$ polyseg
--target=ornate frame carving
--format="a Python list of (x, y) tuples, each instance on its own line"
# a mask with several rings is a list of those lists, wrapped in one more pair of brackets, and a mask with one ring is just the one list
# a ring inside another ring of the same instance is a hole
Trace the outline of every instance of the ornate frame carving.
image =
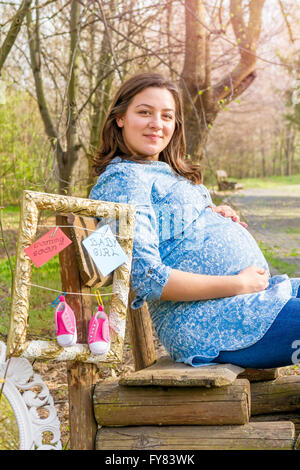
[[(128, 300), (135, 217), (135, 206), (119, 203), (105, 202), (82, 198), (29, 191), (24, 191), (21, 207), (20, 222), (16, 255), (16, 262), (12, 296), (10, 321), (7, 344), (7, 357), (14, 356), (20, 356), (30, 359), (62, 361), (73, 360), (90, 363), (111, 362), (121, 362), (124, 342), (126, 317)], [(128, 257), (128, 261), (115, 270), (113, 274), (113, 293), (111, 302), (109, 318), (111, 334), (111, 347), (108, 353), (96, 356), (92, 355), (87, 344), (77, 344), (71, 347), (65, 348), (60, 347), (57, 342), (41, 341), (26, 341), (32, 265), (32, 261), (23, 250), (35, 242), (39, 214), (41, 210), (49, 210), (55, 213), (80, 215), (90, 217), (103, 217), (119, 220), (119, 242)]]
[[(17, 422), (19, 433), (19, 450), (62, 450), (60, 438), (60, 424), (54, 404), (53, 399), (48, 388), (44, 383), (40, 375), (33, 372), (33, 368), (28, 360), (24, 358), (12, 358), (8, 361), (5, 360), (6, 347), (4, 343), (0, 341), (0, 377), (4, 382), (2, 393), (8, 401), (14, 413)], [(43, 435), (46, 431), (52, 434), (51, 444), (43, 444)], [(42, 410), (46, 411), (47, 417), (41, 418), (37, 410)], [(31, 390), (37, 388), (41, 389), (38, 393)]]

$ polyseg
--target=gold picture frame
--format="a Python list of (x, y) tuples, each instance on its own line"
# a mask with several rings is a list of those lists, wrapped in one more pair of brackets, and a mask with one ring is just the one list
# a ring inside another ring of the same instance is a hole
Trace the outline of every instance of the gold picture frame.
[[(16, 356), (21, 356), (29, 359), (63, 361), (73, 360), (86, 363), (121, 362), (124, 342), (129, 289), (135, 217), (135, 206), (123, 203), (104, 202), (90, 199), (24, 190), (22, 198), (19, 230), (16, 254), (16, 261), (12, 292), (10, 320), (7, 343), (7, 357)], [(32, 261), (24, 251), (28, 247), (35, 242), (39, 216), (41, 210), (51, 211), (56, 214), (70, 214), (91, 217), (101, 217), (119, 220), (119, 243), (127, 255), (127, 261), (116, 269), (113, 273), (112, 291), (109, 318), (111, 337), (111, 348), (105, 355), (92, 355), (87, 344), (78, 344), (65, 348), (60, 347), (56, 341), (44, 341), (40, 340), (26, 341), (28, 321), (32, 266)]]

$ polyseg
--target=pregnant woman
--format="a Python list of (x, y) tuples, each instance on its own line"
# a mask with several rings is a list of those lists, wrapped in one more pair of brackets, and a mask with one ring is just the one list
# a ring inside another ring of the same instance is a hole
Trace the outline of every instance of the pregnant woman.
[(186, 152), (181, 98), (177, 87), (159, 74), (143, 73), (132, 77), (121, 86), (114, 98), (102, 129), (99, 148), (94, 159), (95, 173), (100, 176), (89, 197), (98, 200), (128, 203), (136, 206), (136, 218), (133, 251), (131, 283), (136, 295), (130, 307), (137, 309), (146, 301), (159, 338), (173, 360), (196, 366), (211, 363), (232, 363), (242, 367), (265, 368), (284, 366), (299, 362), (297, 350), (300, 346), (300, 279), (291, 279), (286, 275), (270, 276), (268, 265), (256, 242), (234, 211), (228, 206), (215, 206), (207, 189), (202, 183), (202, 175), (198, 166), (185, 159)]

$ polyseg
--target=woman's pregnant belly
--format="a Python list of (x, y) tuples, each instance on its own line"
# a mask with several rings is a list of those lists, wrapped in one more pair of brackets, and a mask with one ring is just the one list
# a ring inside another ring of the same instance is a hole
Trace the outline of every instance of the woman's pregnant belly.
[(236, 274), (246, 267), (253, 265), (259, 266), (269, 270), (268, 265), (257, 243), (250, 233), (243, 227), (239, 224), (214, 212), (208, 207), (185, 233), (180, 243), (174, 241), (173, 249), (169, 246), (168, 254), (164, 261), (175, 269), (210, 275), (232, 275)]

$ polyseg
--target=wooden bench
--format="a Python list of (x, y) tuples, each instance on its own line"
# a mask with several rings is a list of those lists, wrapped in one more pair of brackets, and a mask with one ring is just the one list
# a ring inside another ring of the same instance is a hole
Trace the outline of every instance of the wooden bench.
[(242, 189), (242, 185), (237, 182), (231, 181), (228, 180), (228, 176), (225, 170), (217, 170), (216, 173), (216, 177), (219, 191), (233, 190)]
[[(294, 449), (296, 444), (295, 425), (289, 419), (283, 420), (250, 422), (252, 410), (252, 387), (257, 383), (256, 406), (258, 410), (261, 395), (261, 384), (274, 383), (278, 378), (278, 369), (264, 370), (246, 370), (230, 365), (220, 365), (194, 368), (188, 365), (174, 363), (168, 356), (157, 360), (152, 333), (152, 324), (147, 305), (133, 311), (129, 306), (135, 294), (130, 287), (127, 324), (132, 350), (135, 371), (118, 379), (97, 380), (95, 365), (78, 363), (68, 365), (69, 394), (72, 405), (70, 412), (71, 448), (78, 449), (132, 449)], [(71, 221), (75, 227), (68, 232), (75, 242), (62, 252), (64, 256), (61, 262), (63, 289), (69, 291), (109, 285), (111, 277), (104, 278), (95, 268), (92, 261), (82, 247), (82, 230), (78, 229), (82, 224), (90, 230), (96, 229), (97, 219), (77, 217)], [(79, 341), (86, 342), (88, 322), (93, 314), (83, 295)], [(289, 396), (298, 396), (300, 379), (289, 386)], [(294, 405), (287, 410), (294, 411), (300, 408), (298, 401), (294, 398)], [(68, 225), (70, 218), (56, 222), (62, 225)], [(273, 395), (278, 397), (279, 384)], [(273, 406), (271, 411), (276, 411), (276, 398)], [(282, 402), (280, 412), (285, 408)], [(265, 392), (265, 402), (269, 401)], [(264, 406), (259, 413), (264, 414)]]

